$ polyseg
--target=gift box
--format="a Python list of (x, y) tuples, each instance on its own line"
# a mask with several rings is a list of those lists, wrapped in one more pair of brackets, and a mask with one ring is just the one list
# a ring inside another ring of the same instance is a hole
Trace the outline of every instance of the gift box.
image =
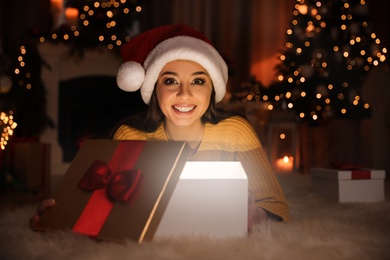
[(152, 239), (189, 155), (190, 150), (184, 142), (136, 141), (94, 140), (86, 140), (82, 145), (53, 195), (57, 203), (53, 207), (45, 211), (36, 227), (37, 230), (56, 229), (69, 230), (101, 240), (109, 240), (119, 242), (130, 240), (140, 242)]
[(361, 169), (344, 170), (338, 169), (312, 168), (310, 171), (312, 183), (312, 190), (316, 193), (327, 197), (327, 198), (341, 202), (371, 202), (384, 201), (384, 186), (385, 170)]
[(220, 238), (227, 237), (238, 237), (247, 235), (248, 211), (248, 184), (247, 177), (240, 162), (211, 162), (187, 162), (185, 166), (155, 234), (155, 237), (164, 237), (185, 235), (189, 236), (194, 235), (207, 235)]
[(12, 155), (10, 159), (15, 171), (15, 175), (21, 182), (27, 190), (32, 191), (39, 191), (51, 188), (50, 187), (50, 144), (44, 143), (26, 143), (14, 143), (13, 146)]

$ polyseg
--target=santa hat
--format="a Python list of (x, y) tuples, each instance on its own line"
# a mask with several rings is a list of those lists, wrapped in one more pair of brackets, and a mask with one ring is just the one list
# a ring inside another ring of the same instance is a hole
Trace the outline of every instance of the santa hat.
[(225, 94), (228, 77), (228, 71), (227, 66), (224, 60), (218, 52), (211, 44), (209, 40), (201, 33), (188, 26), (180, 24), (159, 27), (145, 32), (138, 35), (121, 47), (121, 52), (124, 63), (120, 67), (117, 76), (117, 83), (120, 88), (125, 91), (136, 91), (140, 89), (141, 95), (145, 103), (148, 104), (159, 75), (164, 66), (168, 63), (175, 60), (190, 60), (196, 62), (206, 69), (210, 76), (216, 93), (215, 100), (217, 102), (221, 101)]

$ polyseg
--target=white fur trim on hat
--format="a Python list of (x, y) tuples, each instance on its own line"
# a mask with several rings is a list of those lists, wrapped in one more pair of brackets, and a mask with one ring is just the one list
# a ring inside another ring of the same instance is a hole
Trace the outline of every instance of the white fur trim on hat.
[(141, 64), (138, 63), (133, 61), (129, 61), (124, 63), (119, 67), (119, 69), (117, 75), (117, 84), (119, 88), (125, 91), (137, 91), (142, 85), (144, 81), (145, 77), (145, 71)]
[[(157, 45), (148, 55), (143, 65), (146, 72), (144, 81), (140, 89), (142, 97), (145, 103), (148, 104), (159, 75), (164, 66), (171, 61), (180, 60), (188, 60), (193, 61), (201, 65), (210, 75), (214, 88), (216, 94), (215, 99), (216, 103), (222, 100), (226, 92), (226, 86), (228, 79), (228, 69), (224, 60), (212, 45), (202, 40), (193, 37), (185, 36), (176, 36), (163, 41)], [(132, 76), (132, 80), (134, 80), (133, 75)]]

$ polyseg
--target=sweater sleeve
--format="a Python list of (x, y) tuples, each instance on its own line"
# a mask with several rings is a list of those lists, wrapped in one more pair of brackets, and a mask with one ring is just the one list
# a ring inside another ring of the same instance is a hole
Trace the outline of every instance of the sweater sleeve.
[(257, 205), (265, 210), (272, 215), (277, 216), (284, 221), (289, 221), (289, 213), (287, 201), (275, 174), (271, 166), (265, 151), (262, 146), (261, 142), (253, 128), (247, 120), (238, 117), (235, 125), (237, 133), (234, 147), (236, 160), (240, 161), (248, 177), (248, 183), (250, 191), (254, 194)]

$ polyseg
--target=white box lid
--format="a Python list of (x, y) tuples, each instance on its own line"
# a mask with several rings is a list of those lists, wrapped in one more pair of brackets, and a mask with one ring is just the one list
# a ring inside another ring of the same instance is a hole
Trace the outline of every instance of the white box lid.
[[(318, 178), (330, 179), (347, 180), (352, 180), (353, 174), (353, 170), (344, 170), (325, 168), (311, 168), (310, 171), (311, 176)], [(371, 174), (369, 179), (385, 179), (386, 173), (385, 175), (385, 170), (369, 169), (363, 169), (365, 168), (357, 170), (358, 171), (367, 171)]]

